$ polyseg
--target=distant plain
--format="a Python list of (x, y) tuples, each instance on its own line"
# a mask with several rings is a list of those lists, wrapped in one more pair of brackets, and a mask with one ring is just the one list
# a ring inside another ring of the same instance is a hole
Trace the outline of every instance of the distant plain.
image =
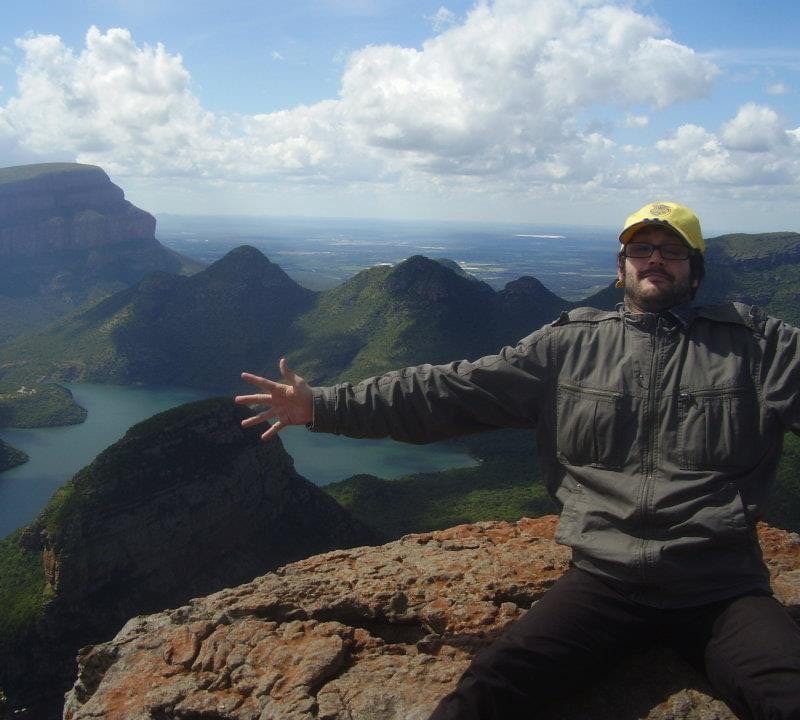
[(163, 215), (158, 217), (156, 236), (167, 247), (205, 263), (214, 262), (236, 246), (246, 244), (256, 247), (300, 284), (316, 291), (334, 287), (363, 269), (381, 263), (395, 264), (415, 254), (455, 261), (467, 272), (498, 290), (508, 282), (527, 275), (535, 277), (554, 293), (568, 300), (582, 299), (607, 286), (614, 279), (617, 244), (615, 230), (589, 227), (429, 222), (407, 222), (365, 219), (232, 217)]

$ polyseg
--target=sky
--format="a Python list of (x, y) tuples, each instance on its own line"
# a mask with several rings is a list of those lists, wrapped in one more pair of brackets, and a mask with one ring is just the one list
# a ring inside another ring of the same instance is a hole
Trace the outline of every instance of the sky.
[(695, 208), (704, 226), (718, 232), (800, 230), (800, 4), (793, 0), (353, 0), (25, 0), (0, 0), (0, 166), (59, 161), (90, 163), (102, 167), (136, 205), (153, 213), (376, 218), (619, 226), (626, 215), (652, 200), (675, 200)]

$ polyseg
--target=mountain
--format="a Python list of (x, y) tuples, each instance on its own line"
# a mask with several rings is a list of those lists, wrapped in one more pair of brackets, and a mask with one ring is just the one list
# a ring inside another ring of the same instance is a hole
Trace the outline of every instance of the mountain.
[[(358, 379), (396, 367), (478, 357), (515, 342), (571, 307), (584, 304), (611, 309), (621, 300), (622, 292), (611, 286), (578, 303), (569, 303), (549, 291), (534, 277), (522, 277), (498, 291), (446, 263), (416, 255), (394, 266), (381, 265), (360, 272), (338, 287), (318, 293), (303, 289), (253, 247), (241, 246), (192, 278), (158, 272), (50, 329), (0, 348), (0, 379), (9, 387), (38, 379), (173, 384), (206, 387), (232, 387), (242, 368), (272, 374), (278, 357), (286, 355), (293, 367), (311, 382), (321, 384), (344, 379)], [(800, 236), (796, 233), (724, 236), (708, 239), (707, 278), (697, 299), (703, 303), (735, 299), (763, 303), (767, 310), (796, 322), (800, 319)]]
[(51, 163), (0, 168), (0, 343), (60, 318), (86, 303), (95, 301), (127, 286), (156, 270), (178, 273), (191, 273), (201, 268), (199, 264), (164, 247), (155, 238), (156, 218), (125, 200), (123, 191), (111, 181), (103, 170), (94, 166), (70, 163)]
[(293, 319), (312, 305), (316, 294), (301, 287), (254, 248), (242, 246), (207, 268), (190, 277), (155, 272), (132, 287), (119, 292), (49, 329), (0, 349), (0, 378), (9, 384), (44, 376), (64, 380), (92, 380), (124, 384), (139, 382), (210, 388), (230, 388), (242, 370), (256, 363), (262, 370), (272, 372), (279, 356), (301, 341), (292, 327)]
[(414, 256), (394, 266), (378, 266), (361, 272), (338, 287), (321, 293), (316, 306), (297, 321), (303, 340), (289, 355), (290, 361), (313, 382), (322, 383), (338, 378), (356, 378), (378, 373), (394, 367), (422, 362), (443, 362), (469, 354), (483, 354), (490, 351), (498, 341), (500, 333), (495, 325), (499, 308), (497, 295), (489, 285), (454, 271), (445, 264), (422, 256)]
[(800, 325), (800, 234), (793, 232), (724, 235), (709, 240), (707, 247), (707, 275), (698, 297), (703, 302), (712, 303), (736, 300), (764, 307), (772, 314), (796, 325)]
[[(130, 620), (112, 640), (81, 650), (76, 681), (65, 704), (64, 720), (128, 720), (132, 718), (198, 718), (308, 720), (424, 720), (442, 696), (452, 688), (472, 657), (538, 600), (569, 565), (569, 550), (554, 543), (555, 516), (511, 522), (490, 522), (407, 536), (384, 546), (357, 548), (308, 558), (253, 580), (248, 584), (194, 600), (180, 608)], [(531, 706), (531, 715), (544, 720), (735, 720), (732, 712), (714, 696), (703, 676), (667, 648), (655, 648), (626, 659), (601, 677), (577, 676), (574, 694), (549, 708)], [(796, 613), (800, 608), (800, 560), (796, 537), (761, 525), (759, 535), (776, 597)]]
[(74, 673), (73, 660), (80, 646), (111, 637), (130, 616), (187, 603), (189, 598), (243, 582), (285, 562), (327, 550), (371, 542), (375, 536), (308, 480), (298, 475), (280, 441), (260, 443), (257, 430), (242, 430), (238, 422), (247, 415), (228, 398), (190, 404), (156, 416), (136, 426), (62, 487), (31, 526), (0, 541), (0, 684), (14, 704), (35, 708), (34, 718), (60, 717), (60, 703)]
[(127, 383), (138, 382), (212, 388), (232, 387), (243, 368), (273, 374), (278, 358), (284, 354), (311, 382), (361, 376), (420, 361), (444, 362), (454, 358), (480, 355), (517, 340), (569, 306), (531, 278), (519, 279), (498, 293), (486, 284), (456, 272), (440, 262), (417, 255), (393, 267), (380, 266), (365, 270), (336, 288), (319, 294), (301, 287), (256, 249), (242, 245), (191, 278), (159, 272), (54, 326), (0, 348), (0, 380), (11, 387), (38, 379)]
[(498, 293), (499, 307), (498, 322), (502, 328), (502, 344), (513, 344), (548, 322), (553, 320), (572, 305), (550, 291), (538, 279), (528, 276), (524, 276), (509, 283)]
[(609, 286), (595, 293), (589, 297), (574, 304), (577, 306), (585, 306), (611, 310), (615, 308), (619, 303), (623, 301), (623, 290), (615, 287), (615, 283), (612, 282)]
[(311, 382), (322, 383), (345, 379), (358, 379), (390, 369), (424, 362), (443, 363), (455, 359), (480, 356), (494, 351), (502, 345), (513, 343), (559, 313), (568, 304), (548, 291), (533, 278), (524, 278), (509, 284), (500, 292), (449, 264), (422, 256), (414, 256), (394, 266), (377, 266), (359, 273), (338, 287), (321, 293), (315, 306), (296, 321), (303, 342), (288, 354), (289, 361)]

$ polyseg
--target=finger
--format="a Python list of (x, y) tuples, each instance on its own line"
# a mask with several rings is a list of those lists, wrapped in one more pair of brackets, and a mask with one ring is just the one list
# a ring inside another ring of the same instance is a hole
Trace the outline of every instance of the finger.
[(283, 426), (280, 420), (278, 420), (270, 426), (261, 436), (261, 440), (266, 441), (268, 440), (278, 433), (283, 427)]
[(269, 404), (272, 400), (272, 394), (255, 394), (253, 395), (239, 395), (234, 398), (234, 402), (238, 404), (250, 405)]
[(264, 411), (248, 418), (242, 420), (240, 424), (242, 428), (248, 428), (268, 421), (276, 415), (271, 411)]
[(264, 377), (245, 372), (242, 372), (240, 376), (244, 381), (258, 386), (268, 391), (272, 390), (277, 384), (277, 383)]
[(279, 363), (279, 368), (281, 375), (284, 379), (290, 385), (294, 385), (295, 375), (293, 371), (289, 368), (287, 360), (284, 358), (280, 358)]

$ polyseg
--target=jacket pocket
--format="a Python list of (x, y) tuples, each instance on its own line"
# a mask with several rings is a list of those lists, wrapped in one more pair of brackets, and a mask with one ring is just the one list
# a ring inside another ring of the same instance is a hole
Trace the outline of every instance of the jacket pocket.
[(679, 429), (680, 465), (682, 469), (695, 470), (707, 470), (751, 467), (758, 462), (764, 451), (760, 436), (758, 403), (755, 393), (748, 388), (719, 389), (681, 392), (679, 398)]
[(581, 524), (579, 519), (585, 512), (586, 501), (582, 485), (579, 482), (574, 488), (569, 490), (567, 496), (564, 500), (563, 505), (555, 535), (555, 541), (560, 544), (571, 546), (576, 542)]
[(559, 385), (557, 403), (557, 429), (556, 434), (557, 454), (560, 461), (577, 466), (587, 465), (604, 468), (619, 469), (625, 452), (623, 433), (623, 395), (617, 392), (567, 385)]

